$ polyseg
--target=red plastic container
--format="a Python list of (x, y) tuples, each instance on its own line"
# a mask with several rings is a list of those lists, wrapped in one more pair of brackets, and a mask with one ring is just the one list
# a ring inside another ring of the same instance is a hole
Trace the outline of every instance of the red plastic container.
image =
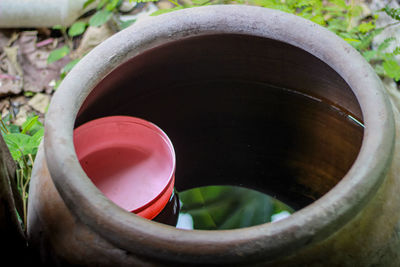
[(152, 219), (160, 213), (169, 200), (174, 189), (175, 159), (175, 153), (171, 142), (166, 134), (157, 126), (147, 121), (138, 118), (125, 116), (111, 116), (94, 120), (84, 124), (74, 130), (74, 143), (77, 156), (83, 169), (95, 185), (111, 200), (122, 208), (148, 219)]

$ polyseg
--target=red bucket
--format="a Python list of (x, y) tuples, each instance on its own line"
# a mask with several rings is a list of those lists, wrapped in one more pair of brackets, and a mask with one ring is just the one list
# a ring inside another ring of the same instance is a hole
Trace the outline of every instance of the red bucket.
[(147, 121), (138, 118), (125, 116), (111, 116), (94, 120), (84, 124), (74, 130), (74, 143), (77, 156), (84, 171), (103, 194), (120, 207), (148, 219), (152, 219), (159, 214), (169, 200), (174, 189), (175, 159), (175, 153), (171, 142), (166, 134), (157, 126)]

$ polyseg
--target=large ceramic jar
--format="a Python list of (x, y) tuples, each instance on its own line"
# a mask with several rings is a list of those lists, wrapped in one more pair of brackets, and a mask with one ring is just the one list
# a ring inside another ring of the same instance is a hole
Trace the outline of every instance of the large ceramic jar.
[[(400, 146), (394, 135), (399, 133), (399, 119), (383, 89), (381, 82), (367, 62), (348, 44), (324, 28), (296, 16), (263, 8), (231, 5), (186, 9), (143, 20), (115, 35), (97, 47), (81, 60), (64, 80), (52, 99), (45, 123), (45, 138), (35, 163), (30, 191), (28, 232), (30, 244), (39, 250), (43, 261), (51, 265), (120, 266), (169, 265), (173, 266), (192, 265), (339, 266), (400, 266), (399, 224), (400, 220)], [(90, 120), (109, 115), (128, 115), (143, 118), (160, 126), (171, 139), (176, 151), (176, 186), (178, 191), (198, 186), (216, 184), (239, 185), (254, 188), (272, 195), (296, 208), (297, 212), (281, 221), (235, 230), (215, 231), (183, 230), (144, 219), (121, 209), (101, 194), (81, 168), (74, 150), (73, 129)]]

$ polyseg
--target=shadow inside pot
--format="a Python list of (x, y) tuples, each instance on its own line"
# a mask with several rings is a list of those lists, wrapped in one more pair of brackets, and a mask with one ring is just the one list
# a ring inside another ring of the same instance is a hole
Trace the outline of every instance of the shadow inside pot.
[(297, 210), (303, 208), (322, 196), (337, 184), (348, 171), (358, 155), (363, 137), (362, 114), (356, 98), (347, 84), (334, 70), (317, 58), (299, 48), (274, 40), (238, 34), (214, 34), (187, 38), (179, 41), (173, 41), (140, 54), (121, 65), (104, 78), (93, 90), (83, 104), (76, 119), (76, 127), (95, 118), (113, 115), (127, 115), (142, 118), (158, 125), (170, 137), (176, 152), (176, 187), (178, 191), (209, 185), (232, 185), (252, 188), (275, 197)]

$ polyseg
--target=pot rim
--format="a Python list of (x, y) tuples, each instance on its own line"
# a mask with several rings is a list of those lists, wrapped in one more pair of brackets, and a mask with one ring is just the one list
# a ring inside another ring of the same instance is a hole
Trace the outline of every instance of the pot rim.
[[(391, 106), (380, 80), (372, 68), (355, 49), (327, 29), (299, 17), (279, 11), (258, 7), (238, 5), (219, 5), (185, 9), (142, 20), (113, 36), (98, 46), (82, 59), (66, 77), (53, 97), (45, 122), (45, 151), (47, 164), (55, 186), (71, 212), (94, 231), (117, 247), (137, 255), (168, 261), (207, 263), (236, 263), (262, 259), (268, 261), (286, 256), (303, 247), (325, 239), (355, 216), (375, 193), (384, 179), (393, 157), (394, 132), (394, 121)], [(313, 203), (281, 221), (241, 229), (218, 231), (182, 230), (143, 219), (121, 209), (105, 197), (92, 183), (80, 166), (73, 146), (73, 129), (76, 116), (84, 100), (95, 86), (112, 70), (129, 59), (151, 48), (179, 39), (209, 34), (225, 34), (223, 33), (252, 35), (281, 41), (300, 48), (319, 58), (336, 71), (347, 83), (355, 95), (361, 107), (365, 128), (361, 149), (352, 167), (341, 181), (326, 194)]]

